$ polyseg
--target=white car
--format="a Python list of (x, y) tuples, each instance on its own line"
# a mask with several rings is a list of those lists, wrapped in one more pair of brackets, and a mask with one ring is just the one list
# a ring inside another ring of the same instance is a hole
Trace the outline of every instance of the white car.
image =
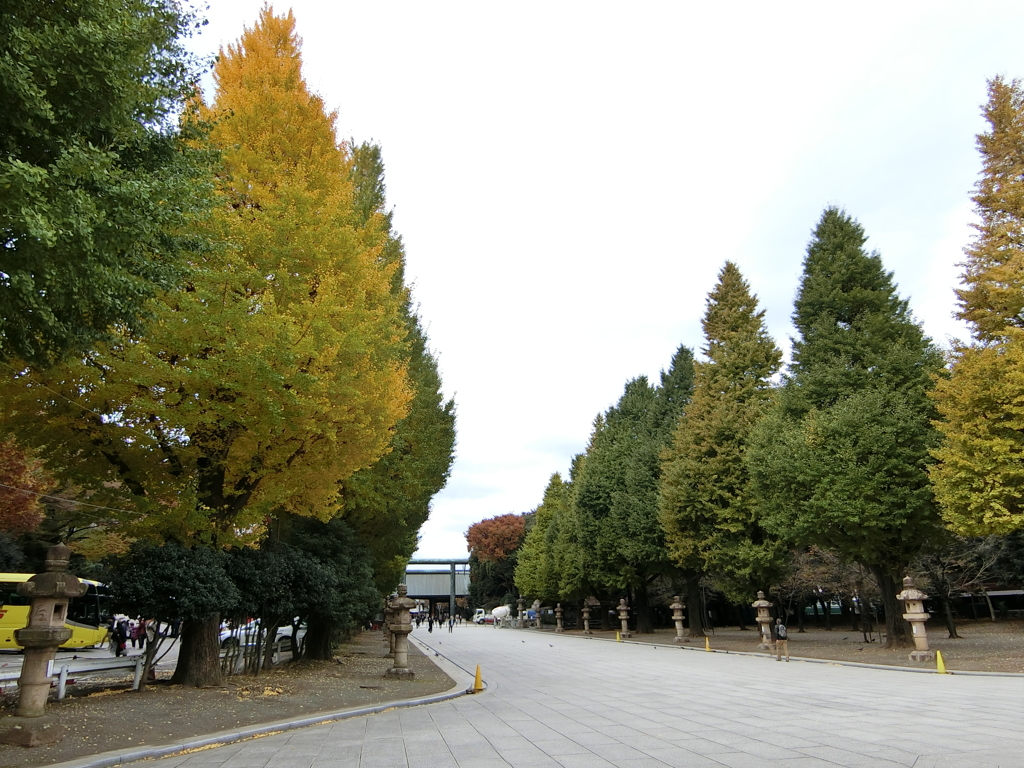
[[(259, 620), (255, 619), (233, 628), (222, 624), (220, 634), (220, 648), (236, 648), (242, 645), (250, 646), (255, 644), (257, 634), (259, 630)], [(289, 650), (291, 646), (293, 628), (290, 624), (278, 626), (274, 642), (281, 644), (282, 650)], [(300, 637), (304, 632), (304, 627), (300, 627)]]

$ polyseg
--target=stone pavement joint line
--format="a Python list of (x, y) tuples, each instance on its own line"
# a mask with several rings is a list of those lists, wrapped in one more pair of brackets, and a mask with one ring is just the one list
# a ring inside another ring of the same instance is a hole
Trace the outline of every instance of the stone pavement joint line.
[[(1024, 686), (1015, 678), (905, 674), (891, 670), (815, 664), (774, 664), (772, 657), (683, 653), (644, 644), (588, 643), (547, 633), (469, 625), (438, 637), (414, 632), (451, 676), (448, 661), (467, 671), (481, 664), (488, 691), (411, 708), (397, 709), (153, 761), (155, 768), (495, 768), (762, 768), (766, 766), (884, 768), (1024, 768), (1024, 730), (1018, 726), (1024, 703)], [(63, 768), (86, 768), (86, 763), (68, 763)]]

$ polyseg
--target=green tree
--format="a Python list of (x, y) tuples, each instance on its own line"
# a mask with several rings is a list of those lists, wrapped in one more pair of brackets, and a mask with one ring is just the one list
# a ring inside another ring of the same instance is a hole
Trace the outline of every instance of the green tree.
[(657, 397), (655, 388), (642, 376), (628, 382), (618, 403), (606, 412), (603, 426), (596, 432), (582, 469), (573, 500), (580, 514), (582, 538), (594, 547), (587, 566), (595, 573), (594, 579), (609, 590), (628, 593), (637, 616), (637, 632), (653, 632), (648, 601), (648, 584), (669, 569), (663, 534), (657, 520), (658, 456), (663, 447), (656, 417)]
[(192, 91), (196, 70), (179, 41), (196, 21), (172, 0), (29, 0), (6, 4), (0, 20), (0, 188), (0, 360), (20, 359), (41, 367), (52, 363), (68, 352), (82, 352), (116, 326), (137, 329), (147, 314), (143, 304), (160, 290), (177, 286), (184, 270), (183, 256), (193, 249), (187, 223), (209, 204), (206, 153), (173, 125), (186, 96)]
[(945, 440), (933, 453), (938, 462), (929, 470), (946, 525), (960, 536), (1004, 534), (1024, 527), (1024, 396), (1024, 194), (1024, 93), (1018, 80), (1008, 82), (998, 77), (989, 82), (989, 99), (983, 111), (990, 129), (977, 137), (983, 165), (973, 200), (978, 217), (974, 239), (965, 250), (963, 287), (957, 290), (960, 306), (959, 317), (970, 324), (974, 342), (953, 345), (950, 376), (939, 380), (932, 396), (942, 419), (937, 425)]
[(901, 575), (918, 552), (939, 533), (938, 515), (927, 476), (930, 449), (935, 446), (934, 413), (928, 398), (933, 376), (941, 369), (942, 359), (910, 314), (907, 301), (900, 298), (878, 255), (862, 250), (866, 238), (860, 225), (837, 208), (824, 211), (809, 245), (793, 316), (799, 336), (794, 341), (793, 361), (776, 405), (756, 428), (748, 453), (750, 470), (761, 505), (764, 527), (775, 536), (792, 539), (797, 545), (817, 545), (836, 549), (843, 557), (866, 566), (876, 578), (885, 605), (888, 647), (908, 645), (909, 631), (895, 597)]
[(594, 550), (593, 542), (584, 531), (586, 519), (578, 502), (579, 480), (582, 476), (587, 456), (592, 450), (596, 436), (602, 431), (604, 423), (604, 414), (599, 414), (594, 421), (594, 428), (586, 453), (575, 455), (571, 464), (568, 482), (564, 482), (562, 503), (556, 507), (556, 518), (550, 527), (554, 532), (554, 537), (548, 537), (551, 549), (549, 562), (557, 580), (558, 596), (562, 601), (581, 600), (591, 597), (612, 598), (599, 579), (599, 575), (593, 566)]
[(767, 584), (777, 573), (781, 552), (778, 540), (766, 534), (761, 525), (744, 458), (752, 429), (764, 413), (770, 398), (770, 379), (780, 368), (781, 354), (764, 327), (764, 313), (735, 264), (727, 261), (709, 298), (703, 322), (706, 361), (696, 363), (693, 397), (679, 419), (670, 448), (663, 453), (663, 471), (660, 489), (660, 518), (671, 558), (686, 576), (692, 635), (702, 632), (699, 589), (701, 575), (713, 573), (731, 598), (740, 602), (749, 601), (751, 590)]
[(315, 518), (292, 515), (286, 518), (284, 540), (312, 562), (317, 574), (322, 574), (323, 582), (311, 581), (308, 573), (291, 583), (297, 616), (307, 617), (308, 629), (301, 648), (302, 657), (319, 660), (332, 660), (334, 645), (350, 636), (359, 626), (379, 611), (381, 606), (381, 593), (375, 584), (374, 557), (364, 541), (344, 519), (336, 518), (324, 522)]
[(17, 572), (24, 564), (25, 558), (21, 548), (12, 536), (4, 532), (0, 531), (0, 571), (7, 572)]
[(196, 678), (206, 676), (206, 668), (220, 666), (216, 631), (212, 645), (199, 637), (212, 621), (216, 629), (221, 612), (234, 609), (241, 596), (227, 573), (227, 557), (225, 553), (201, 546), (185, 547), (173, 542), (160, 545), (141, 541), (135, 544), (128, 553), (112, 561), (108, 581), (116, 608), (130, 615), (182, 622), (182, 645), (189, 644), (197, 652), (180, 656), (171, 681), (176, 684), (193, 684)]
[(550, 479), (542, 502), (533, 512), (533, 524), (527, 533), (518, 556), (515, 571), (515, 584), (520, 594), (547, 601), (560, 599), (559, 569), (556, 560), (560, 522), (563, 517), (567, 488), (559, 473), (554, 473)]
[(401, 579), (406, 564), (418, 544), (417, 533), (429, 516), (431, 498), (446, 485), (454, 455), (455, 439), (455, 401), (443, 399), (437, 362), (428, 347), (428, 340), (412, 304), (405, 281), (405, 254), (401, 237), (392, 229), (392, 214), (386, 208), (383, 160), (379, 146), (366, 143), (354, 147), (351, 174), (354, 187), (354, 213), (369, 246), (382, 248), (382, 260), (392, 271), (391, 293), (400, 303), (404, 323), (408, 375), (413, 394), (407, 415), (396, 424), (386, 453), (380, 460), (346, 480), (341, 488), (345, 519), (367, 543), (373, 555), (377, 586), (383, 594), (389, 593)]
[(660, 385), (652, 387), (644, 376), (629, 382), (617, 405), (595, 419), (593, 432), (585, 454), (574, 459), (565, 499), (549, 536), (550, 560), (558, 581), (558, 595), (563, 601), (596, 596), (616, 602), (625, 590), (636, 611), (638, 632), (653, 632), (648, 592), (652, 583), (671, 569), (657, 517), (657, 491), (661, 469), (658, 455), (668, 443), (675, 424), (693, 392), (693, 351), (681, 345), (676, 351), (667, 370), (661, 372)]

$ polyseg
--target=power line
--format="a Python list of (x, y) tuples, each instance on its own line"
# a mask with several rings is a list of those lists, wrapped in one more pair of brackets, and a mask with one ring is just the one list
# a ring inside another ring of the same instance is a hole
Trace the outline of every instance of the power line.
[[(33, 385), (43, 389), (79, 408), (98, 417), (103, 424), (109, 424), (105, 415), (92, 409), (83, 403), (69, 397), (27, 374), (4, 361), (0, 361), (0, 365), (4, 366), (16, 374), (20, 374)], [(150, 441), (154, 439), (153, 435), (132, 425), (119, 422), (115, 425), (121, 429), (126, 429)], [(187, 455), (191, 453), (191, 445), (175, 445), (176, 450)]]
[(127, 514), (139, 514), (138, 511), (132, 511), (87, 503), (78, 500), (45, 494), (38, 493), (30, 490), (16, 487), (0, 483), (0, 487), (36, 496), (40, 498), (66, 502), (91, 507), (98, 510), (104, 510), (117, 512), (121, 512)]

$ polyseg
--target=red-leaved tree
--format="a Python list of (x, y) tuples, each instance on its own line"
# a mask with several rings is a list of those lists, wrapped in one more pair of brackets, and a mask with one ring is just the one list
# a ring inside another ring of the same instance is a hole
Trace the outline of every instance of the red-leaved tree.
[(525, 535), (525, 521), (523, 516), (514, 514), (506, 514), (483, 520), (474, 524), (467, 530), (466, 536), (470, 552), (481, 562), (493, 562), (505, 560), (522, 545)]
[(47, 474), (38, 458), (22, 447), (11, 437), (0, 438), (0, 531), (17, 534), (31, 531), (37, 528), (44, 518), (44, 513), (39, 504), (40, 494), (44, 494), (53, 487), (52, 478)]

